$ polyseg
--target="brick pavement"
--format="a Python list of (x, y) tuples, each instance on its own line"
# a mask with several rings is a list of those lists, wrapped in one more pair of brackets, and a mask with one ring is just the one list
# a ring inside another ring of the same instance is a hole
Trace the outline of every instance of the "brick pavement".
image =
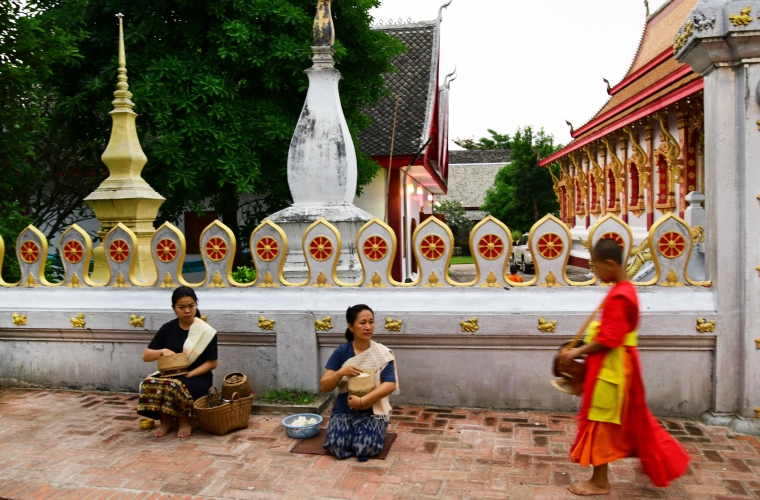
[[(170, 436), (159, 439), (139, 429), (135, 408), (137, 395), (123, 394), (12, 390), (0, 390), (0, 498), (25, 499), (196, 499), (200, 498), (295, 499), (315, 498), (390, 499), (570, 498), (565, 485), (588, 477), (589, 471), (569, 462), (567, 452), (577, 428), (572, 415), (537, 412), (516, 412), (403, 406), (395, 409), (390, 429), (400, 434), (387, 459), (359, 464), (354, 458), (340, 462), (332, 458), (288, 453), (295, 441), (286, 437), (278, 416), (252, 416), (250, 428), (218, 438), (199, 430), (183, 441)], [(694, 461), (687, 475), (667, 489), (655, 489), (641, 472), (635, 459), (621, 461), (610, 466), (614, 492), (606, 498), (748, 498), (760, 496), (760, 443), (756, 438), (730, 434), (727, 428), (707, 427), (694, 420), (666, 419), (663, 424), (689, 449)]]

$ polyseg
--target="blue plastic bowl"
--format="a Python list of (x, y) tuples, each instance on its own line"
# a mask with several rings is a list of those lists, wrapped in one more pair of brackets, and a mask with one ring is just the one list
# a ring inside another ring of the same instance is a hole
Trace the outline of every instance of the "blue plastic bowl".
[[(320, 415), (304, 413), (305, 414), (294, 414), (283, 419), (282, 424), (286, 429), (286, 433), (288, 437), (299, 439), (303, 439), (312, 437), (318, 434), (320, 425), (323, 419)], [(308, 419), (314, 418), (318, 421), (314, 424), (306, 426), (294, 426), (290, 423), (302, 416)]]

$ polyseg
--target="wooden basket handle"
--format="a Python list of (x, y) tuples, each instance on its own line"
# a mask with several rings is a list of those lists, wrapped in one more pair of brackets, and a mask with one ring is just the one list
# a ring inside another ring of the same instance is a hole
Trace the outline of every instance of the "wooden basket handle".
[(578, 332), (573, 338), (569, 344), (562, 350), (565, 351), (570, 350), (575, 348), (579, 343), (591, 323), (596, 317), (603, 308), (606, 302), (606, 297), (590, 316), (586, 320), (585, 322)]

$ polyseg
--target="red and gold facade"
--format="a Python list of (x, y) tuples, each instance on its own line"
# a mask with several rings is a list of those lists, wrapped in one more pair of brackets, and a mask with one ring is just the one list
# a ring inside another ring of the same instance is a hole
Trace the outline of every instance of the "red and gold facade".
[(573, 233), (581, 236), (600, 218), (608, 214), (619, 216), (630, 225), (637, 240), (643, 239), (656, 220), (670, 213), (683, 217), (686, 207), (685, 194), (694, 191), (704, 191), (703, 177), (703, 79), (688, 66), (675, 60), (673, 52), (673, 41), (681, 25), (694, 7), (696, 0), (672, 0), (648, 18), (643, 37), (631, 67), (620, 83), (608, 89), (611, 98), (594, 117), (581, 127), (571, 132), (572, 142), (555, 154), (541, 161), (540, 166), (557, 165), (560, 173), (554, 180), (554, 187), (561, 209), (561, 220), (573, 229)]

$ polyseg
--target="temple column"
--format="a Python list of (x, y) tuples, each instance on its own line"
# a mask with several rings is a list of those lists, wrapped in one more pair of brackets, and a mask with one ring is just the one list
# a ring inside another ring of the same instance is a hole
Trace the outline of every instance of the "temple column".
[(678, 137), (681, 153), (680, 157), (681, 163), (681, 175), (673, 182), (677, 182), (678, 191), (676, 199), (676, 206), (674, 210), (682, 218), (684, 218), (684, 212), (686, 208), (686, 202), (685, 197), (687, 193), (687, 182), (683, 182), (689, 168), (688, 161), (689, 156), (688, 149), (689, 145), (688, 134), (688, 112), (679, 108), (677, 115), (677, 121)]
[(628, 143), (627, 139), (623, 134), (618, 137), (616, 148), (618, 145), (621, 151), (623, 173), (625, 181), (624, 184), (623, 203), (621, 207), (622, 213), (622, 220), (627, 223), (629, 222), (628, 211), (628, 198), (630, 190), (629, 184), (632, 180), (629, 174), (628, 157)]
[(656, 193), (655, 186), (654, 151), (653, 141), (654, 135), (654, 126), (650, 123), (644, 128), (645, 134), (646, 148), (648, 160), (647, 167), (649, 173), (647, 185), (645, 187), (646, 207), (647, 227), (648, 231), (652, 226), (654, 222), (654, 210)]
[[(756, 269), (760, 262), (760, 227), (757, 223), (760, 212), (757, 196), (760, 191), (760, 170), (755, 166), (760, 153), (760, 132), (757, 124), (760, 119), (760, 109), (757, 83), (760, 79), (760, 21), (750, 24), (734, 23), (729, 16), (738, 15), (743, 8), (751, 9), (753, 18), (760, 12), (760, 1), (733, 2), (700, 0), (681, 32), (690, 34), (685, 45), (676, 52), (676, 59), (687, 64), (704, 77), (704, 126), (705, 138), (704, 169), (707, 204), (706, 221), (706, 274), (711, 279), (717, 314), (715, 333), (717, 341), (714, 369), (714, 411), (735, 430), (758, 434), (760, 430), (753, 408), (760, 405), (760, 353), (755, 344), (757, 315), (760, 311), (760, 278)], [(735, 412), (749, 420), (734, 419), (719, 414)], [(695, 25), (691, 19), (699, 19), (699, 26)]]
[(611, 188), (608, 185), (607, 162), (607, 157), (606, 150), (603, 145), (600, 145), (598, 151), (600, 155), (602, 160), (601, 165), (603, 166), (602, 173), (602, 183), (601, 192), (602, 194), (601, 217), (604, 217), (607, 213), (607, 208), (609, 196), (608, 191)]

